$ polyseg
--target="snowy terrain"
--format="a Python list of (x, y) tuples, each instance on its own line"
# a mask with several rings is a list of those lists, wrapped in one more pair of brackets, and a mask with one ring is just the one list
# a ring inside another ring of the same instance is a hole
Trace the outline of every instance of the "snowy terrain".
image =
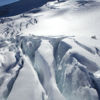
[(100, 1), (98, 0), (69, 0), (65, 1), (63, 0), (59, 2), (55, 1), (49, 2), (42, 6), (43, 7), (33, 9), (27, 12), (15, 16), (3, 17), (0, 18), (0, 100), (100, 100), (100, 41), (100, 35), (99, 31), (100, 27)]

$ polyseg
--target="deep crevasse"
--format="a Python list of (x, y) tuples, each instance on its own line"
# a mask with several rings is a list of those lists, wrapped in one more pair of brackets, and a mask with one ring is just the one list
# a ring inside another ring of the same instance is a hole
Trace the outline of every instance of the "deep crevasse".
[[(3, 100), (7, 99), (8, 100), (23, 100), (21, 99), (28, 100), (33, 100), (31, 99), (40, 100), (74, 100), (72, 99), (79, 100), (99, 100), (100, 86), (99, 87), (100, 80), (99, 76), (97, 79), (96, 73), (100, 70), (99, 61), (98, 57), (99, 58), (100, 57), (95, 48), (95, 43), (91, 46), (90, 44), (86, 45), (85, 44), (83, 40), (79, 40), (78, 38), (74, 37), (68, 37), (56, 38), (52, 37), (50, 38), (46, 37), (28, 36), (24, 36), (20, 37), (20, 36), (15, 39), (16, 40), (12, 39), (8, 40), (8, 44), (11, 44), (8, 46), (1, 47), (1, 52), (4, 48), (5, 52), (4, 54), (1, 53), (4, 58), (0, 63), (1, 63), (1, 67), (2, 71), (0, 72), (2, 76), (1, 78), (0, 76), (0, 88), (2, 88), (2, 91), (0, 91), (0, 95), (1, 95), (0, 99)], [(10, 64), (5, 62), (6, 66), (6, 69), (4, 63), (8, 58), (11, 62), (12, 61)], [(8, 86), (7, 89), (3, 87), (5, 81), (5, 86)], [(7, 74), (10, 75), (9, 78), (11, 81), (8, 80)], [(74, 41), (77, 40), (81, 45), (78, 44)], [(13, 84), (10, 84), (10, 89), (9, 89), (9, 82)], [(94, 38), (89, 40), (94, 41)], [(99, 50), (99, 45), (97, 47)], [(84, 46), (81, 44), (84, 43)], [(96, 59), (92, 59), (90, 58), (95, 58)], [(98, 42), (98, 40), (95, 41)], [(88, 46), (88, 48), (85, 47)], [(9, 54), (9, 56), (6, 55)], [(11, 52), (13, 53), (8, 53)], [(88, 54), (89, 56), (86, 55)], [(6, 58), (4, 57), (7, 56)], [(8, 57), (11, 56), (13, 57)], [(94, 71), (92, 70), (95, 69)]]

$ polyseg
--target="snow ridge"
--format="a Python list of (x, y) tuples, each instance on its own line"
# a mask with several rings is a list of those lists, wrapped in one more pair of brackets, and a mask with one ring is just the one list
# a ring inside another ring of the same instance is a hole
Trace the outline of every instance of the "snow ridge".
[[(51, 37), (31, 36), (17, 36), (17, 39), (11, 38), (7, 40), (5, 39), (1, 40), (1, 43), (5, 41), (5, 42), (9, 44), (9, 46), (3, 45), (0, 49), (1, 60), (0, 63), (0, 75), (1, 73), (0, 80), (0, 100), (23, 100), (21, 99), (28, 100), (34, 99), (37, 100), (74, 100), (72, 99), (79, 100), (84, 100), (84, 96), (85, 96), (85, 100), (100, 100), (100, 88), (99, 84), (100, 82), (100, 77), (96, 77), (96, 73), (100, 70), (99, 61), (95, 61), (100, 59), (100, 57), (96, 51), (95, 46), (95, 45), (90, 46), (82, 45), (82, 41), (84, 44), (84, 41), (79, 40), (75, 37)], [(91, 42), (95, 40), (91, 38)], [(6, 50), (4, 51), (2, 53), (2, 50)]]

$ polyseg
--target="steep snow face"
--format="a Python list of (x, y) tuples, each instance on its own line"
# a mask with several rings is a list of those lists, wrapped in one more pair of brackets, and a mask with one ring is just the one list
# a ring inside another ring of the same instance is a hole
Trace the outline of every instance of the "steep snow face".
[(1, 100), (5, 100), (8, 96), (16, 79), (19, 73), (19, 72), (23, 65), (22, 60), (19, 53), (20, 52), (16, 52), (16, 54), (14, 51), (10, 50), (10, 47), (12, 46), (10, 46), (6, 48), (5, 46), (1, 48), (0, 51), (0, 60), (1, 58), (0, 65), (0, 98)]
[(63, 67), (62, 69), (58, 71), (61, 76), (58, 77), (60, 77), (59, 79), (58, 86), (62, 92), (65, 97), (69, 100), (85, 100), (83, 99), (88, 100), (99, 100), (98, 97), (97, 91), (93, 88), (92, 89), (91, 83), (91, 79), (88, 72), (86, 70), (83, 66), (79, 65), (76, 59), (72, 58), (69, 59), (72, 60), (68, 63), (67, 61), (67, 65), (65, 62), (62, 66)]
[(35, 54), (35, 65), (34, 63), (35, 68), (37, 71), (41, 79), (41, 83), (46, 91), (48, 96), (48, 100), (65, 100), (64, 98), (60, 93), (58, 87), (57, 89), (56, 79), (55, 81), (54, 66), (54, 62), (53, 49), (52, 45), (48, 42), (50, 41), (44, 40), (41, 42), (41, 45), (38, 49)]
[(21, 99), (26, 100), (33, 100), (31, 99), (38, 100), (47, 100), (46, 93), (40, 83), (38, 79), (37, 73), (36, 72), (32, 66), (30, 61), (28, 57), (26, 56), (24, 57), (23, 55), (24, 63), (23, 68), (21, 70), (15, 83), (13, 86), (13, 88), (10, 94), (7, 99), (8, 100), (23, 100)]
[(16, 38), (2, 39), (1, 38), (0, 43), (6, 43), (6, 45), (1, 46), (0, 51), (0, 100), (31, 100), (31, 99), (38, 100), (85, 100), (100, 100), (100, 79), (99, 75), (100, 69), (100, 60), (99, 49), (100, 49), (99, 45), (94, 45), (100, 40), (92, 38), (88, 38), (88, 41), (90, 41), (94, 43), (94, 44), (90, 44), (89, 42), (87, 43), (86, 41), (76, 37), (55, 37), (23, 36), (17, 36)]

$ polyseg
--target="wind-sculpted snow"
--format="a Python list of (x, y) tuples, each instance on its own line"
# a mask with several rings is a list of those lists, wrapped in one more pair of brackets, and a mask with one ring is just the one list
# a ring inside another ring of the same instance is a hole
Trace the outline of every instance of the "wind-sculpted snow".
[(63, 37), (50, 37), (34, 36), (30, 35), (32, 36), (18, 36), (15, 38), (3, 39), (3, 37), (0, 41), (0, 44), (5, 44), (0, 46), (0, 100), (33, 100), (31, 99), (38, 100), (100, 100), (100, 77), (97, 77), (98, 74), (100, 70), (100, 56), (97, 52), (97, 48), (99, 52), (99, 45), (94, 45), (100, 40), (95, 40), (90, 37), (90, 38), (87, 39), (91, 41), (95, 44), (90, 44), (79, 38), (71, 36)]

